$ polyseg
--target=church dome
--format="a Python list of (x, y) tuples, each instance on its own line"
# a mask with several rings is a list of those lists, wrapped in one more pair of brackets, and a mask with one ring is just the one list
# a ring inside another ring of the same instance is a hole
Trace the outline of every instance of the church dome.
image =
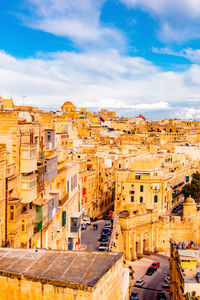
[(72, 112), (76, 111), (76, 108), (72, 102), (68, 101), (67, 101), (62, 105), (61, 110), (64, 112)]
[(71, 107), (75, 108), (74, 104), (72, 102), (68, 101), (67, 101), (62, 105), (65, 106)]
[(186, 197), (185, 203), (191, 204), (195, 204), (195, 202), (193, 198), (192, 199), (190, 195), (187, 199)]

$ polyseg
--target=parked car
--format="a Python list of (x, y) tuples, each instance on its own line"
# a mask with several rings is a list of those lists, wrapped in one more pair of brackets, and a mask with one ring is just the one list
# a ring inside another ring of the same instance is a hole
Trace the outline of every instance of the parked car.
[(104, 226), (104, 228), (107, 228), (112, 230), (112, 224), (110, 223), (106, 223)]
[(86, 224), (85, 223), (81, 223), (81, 230), (86, 230), (87, 228)]
[(156, 269), (157, 270), (160, 266), (160, 262), (153, 262), (151, 266), (151, 267)]
[(108, 251), (109, 247), (109, 242), (101, 242), (99, 245), (99, 247), (105, 247)]
[(105, 234), (102, 233), (100, 238), (99, 241), (103, 242), (107, 242), (108, 240), (108, 236), (109, 235)]
[(85, 223), (87, 225), (91, 225), (91, 221), (89, 219), (85, 218), (84, 217), (82, 223)]
[(102, 232), (104, 234), (110, 235), (111, 234), (111, 230), (107, 228), (104, 228)]
[(135, 282), (135, 286), (141, 287), (142, 286), (145, 284), (144, 280), (138, 280)]
[(157, 270), (155, 268), (149, 267), (147, 270), (146, 275), (151, 275)]
[(169, 288), (169, 283), (165, 283), (165, 281), (162, 286), (164, 288)]
[(160, 300), (166, 300), (166, 296), (164, 292), (158, 292), (157, 295), (157, 299)]
[(139, 293), (132, 291), (130, 296), (130, 300), (138, 300), (139, 298), (138, 299), (138, 294)]
[(106, 242), (102, 242), (102, 244), (101, 242), (98, 248), (98, 251), (108, 251), (109, 249), (109, 243)]

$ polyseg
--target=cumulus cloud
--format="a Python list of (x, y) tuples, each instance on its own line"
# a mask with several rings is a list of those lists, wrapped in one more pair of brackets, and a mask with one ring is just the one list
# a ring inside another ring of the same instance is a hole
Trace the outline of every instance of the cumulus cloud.
[(193, 107), (189, 108), (184, 108), (180, 109), (173, 114), (172, 115), (173, 118), (189, 120), (195, 120), (200, 119), (200, 109), (197, 109)]
[(200, 30), (199, 32), (200, 24), (200, 19), (199, 21), (200, 13), (200, 0), (158, 0), (160, 1), (154, 0), (119, 0), (128, 6), (134, 8), (139, 8), (149, 13), (158, 19), (160, 26), (159, 33), (159, 38), (164, 41), (168, 41), (181, 42), (185, 41), (189, 39), (195, 39), (200, 37)]
[(36, 58), (18, 59), (2, 51), (0, 53), (0, 93), (4, 97), (8, 97), (13, 96), (15, 103), (22, 104), (24, 95), (25, 104), (48, 108), (59, 109), (63, 102), (67, 100), (74, 102), (77, 107), (96, 107), (123, 108), (139, 110), (167, 110), (171, 109), (171, 104), (176, 101), (181, 103), (190, 99), (198, 99), (200, 92), (199, 80), (200, 76), (200, 66), (196, 65), (192, 65), (188, 70), (181, 72), (165, 72), (145, 59), (138, 57), (132, 57), (120, 54), (117, 50), (110, 50), (106, 52), (96, 52), (80, 53), (68, 52), (52, 53), (47, 55), (42, 54)]
[(115, 28), (103, 25), (100, 20), (101, 10), (105, 0), (69, 0), (65, 1), (61, 0), (27, 0), (28, 6), (31, 11), (31, 16), (24, 15), (23, 18), (24, 24), (35, 29), (39, 29), (46, 32), (56, 35), (68, 38), (76, 44), (82, 47), (87, 47), (94, 45), (104, 47), (107, 45), (115, 44), (122, 48), (125, 41), (123, 34)]

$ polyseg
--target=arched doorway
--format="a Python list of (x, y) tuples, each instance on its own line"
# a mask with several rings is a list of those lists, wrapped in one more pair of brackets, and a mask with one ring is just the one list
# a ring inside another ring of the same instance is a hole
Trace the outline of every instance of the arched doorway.
[(142, 254), (142, 246), (141, 241), (142, 243), (141, 236), (140, 234), (137, 234), (136, 239), (136, 254), (139, 258)]
[(149, 249), (148, 248), (149, 241), (148, 240), (149, 236), (147, 232), (143, 234), (143, 252), (144, 254), (148, 252)]

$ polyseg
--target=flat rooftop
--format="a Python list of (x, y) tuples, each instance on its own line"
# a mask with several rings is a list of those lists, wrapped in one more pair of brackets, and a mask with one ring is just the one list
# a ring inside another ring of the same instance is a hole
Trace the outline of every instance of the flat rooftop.
[(123, 255), (123, 253), (117, 253), (111, 252), (103, 253), (79, 251), (64, 251), (37, 249), (24, 249), (0, 248), (0, 275), (7, 276), (11, 275), (16, 277), (23, 276), (35, 281), (49, 282), (50, 284), (54, 284), (58, 286), (74, 287), (78, 285), (78, 289), (82, 285), (90, 287), (94, 287), (95, 285), (101, 278)]

